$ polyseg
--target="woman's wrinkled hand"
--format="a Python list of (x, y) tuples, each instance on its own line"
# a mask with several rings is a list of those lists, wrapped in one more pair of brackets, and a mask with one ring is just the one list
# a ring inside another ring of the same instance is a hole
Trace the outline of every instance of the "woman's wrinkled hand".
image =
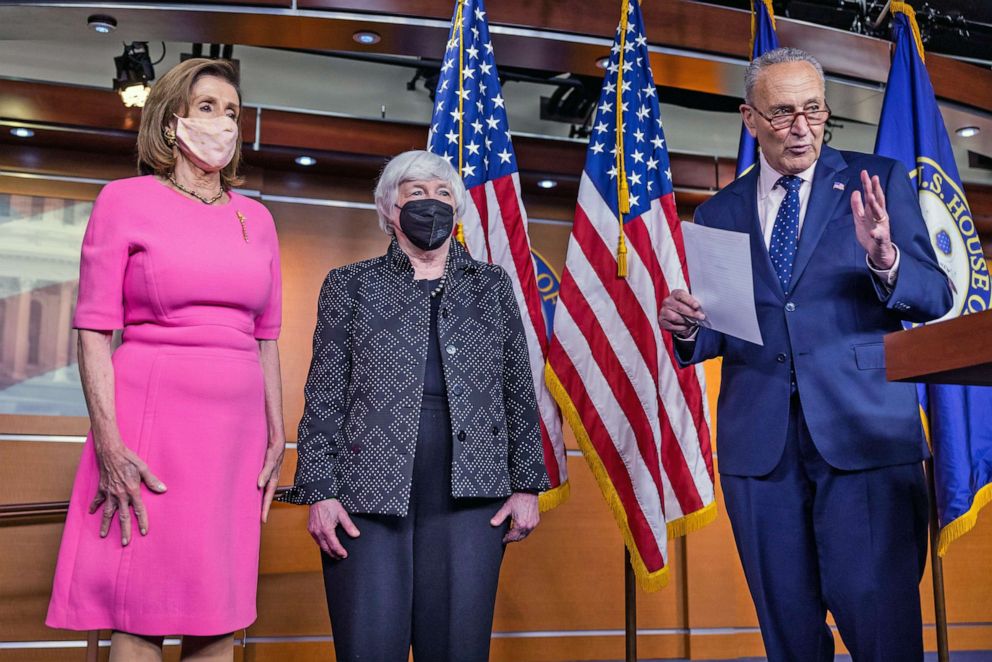
[(491, 525), (495, 527), (502, 525), (509, 516), (511, 520), (510, 528), (503, 538), (505, 544), (523, 540), (537, 527), (540, 521), (540, 516), (538, 504), (538, 495), (524, 492), (516, 492), (511, 495), (490, 521)]
[(284, 454), (285, 442), (279, 443), (270, 443), (267, 448), (263, 467), (258, 477), (257, 486), (260, 490), (264, 489), (264, 493), (261, 514), (261, 519), (263, 523), (267, 522), (267, 516), (277, 488)]
[(340, 525), (351, 538), (356, 538), (360, 535), (360, 531), (354, 524), (340, 501), (336, 499), (329, 499), (314, 503), (310, 507), (308, 526), (308, 530), (323, 552), (329, 555), (332, 559), (339, 560), (347, 558), (348, 553), (337, 537), (336, 529)]
[(115, 511), (119, 516), (122, 545), (128, 545), (132, 538), (131, 513), (132, 508), (142, 536), (148, 533), (148, 517), (141, 495), (141, 486), (143, 482), (153, 493), (164, 493), (167, 488), (151, 471), (147, 465), (132, 451), (121, 443), (111, 448), (98, 451), (97, 456), (99, 468), (99, 488), (88, 510), (92, 515), (102, 506), (102, 520), (100, 536), (105, 538), (109, 533)]

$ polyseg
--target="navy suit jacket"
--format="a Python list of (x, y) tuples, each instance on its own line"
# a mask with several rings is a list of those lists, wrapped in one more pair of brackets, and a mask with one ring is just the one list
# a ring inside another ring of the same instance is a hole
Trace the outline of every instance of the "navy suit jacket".
[[(902, 321), (923, 322), (943, 316), (953, 303), (948, 282), (936, 261), (914, 189), (903, 166), (892, 159), (854, 152), (840, 152), (824, 145), (818, 160), (788, 293), (783, 291), (771, 264), (760, 227), (756, 199), (758, 167), (729, 185), (697, 209), (695, 222), (705, 226), (750, 233), (755, 300), (763, 347), (701, 327), (694, 343), (680, 343), (679, 361), (685, 365), (720, 356), (724, 357), (716, 427), (720, 473), (757, 477), (771, 472), (780, 460), (786, 439), (791, 393), (791, 367), (794, 371), (802, 410), (814, 444), (829, 464), (840, 470), (860, 470), (920, 461), (929, 456), (920, 422), (915, 384), (886, 382), (883, 334), (902, 329)], [(891, 293), (882, 288), (866, 266), (866, 253), (856, 238), (850, 203), (851, 192), (860, 189), (860, 170), (879, 176), (885, 191), (892, 238), (901, 253), (897, 281)]]

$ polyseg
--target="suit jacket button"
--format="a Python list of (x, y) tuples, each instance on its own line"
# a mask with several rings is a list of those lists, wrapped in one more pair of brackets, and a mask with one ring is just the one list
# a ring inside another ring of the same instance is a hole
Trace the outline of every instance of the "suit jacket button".
[(776, 357), (776, 361), (780, 363), (785, 363), (787, 358), (786, 354), (782, 353), (779, 353)]
[(455, 384), (453, 387), (453, 392), (456, 396), (462, 394), (464, 390), (462, 384)]
[(788, 312), (793, 312), (796, 308), (795, 302), (786, 302), (785, 309)]
[(466, 434), (464, 430), (460, 430), (457, 435), (457, 439), (460, 441), (464, 441), (466, 437)]
[(457, 348), (453, 345), (450, 344), (446, 346), (445, 350), (449, 355), (453, 355), (457, 352)]

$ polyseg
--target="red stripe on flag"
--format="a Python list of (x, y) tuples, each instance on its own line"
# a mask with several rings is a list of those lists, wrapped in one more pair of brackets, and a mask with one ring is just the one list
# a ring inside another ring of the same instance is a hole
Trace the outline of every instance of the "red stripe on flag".
[[(638, 551), (648, 570), (653, 573), (666, 565), (656, 537), (660, 532), (653, 531), (644, 514), (636, 497), (630, 477), (625, 465), (590, 398), (588, 393), (570, 358), (556, 338), (553, 337), (549, 351), (549, 363), (567, 392), (582, 420), (583, 426), (597, 455), (607, 473), (626, 514), (626, 522)], [(660, 533), (663, 540), (666, 534)]]
[(573, 295), (568, 298), (566, 305), (574, 320), (581, 320), (575, 324), (585, 338), (594, 359), (628, 421), (639, 451), (660, 495), (664, 494), (661, 476), (661, 465), (655, 444), (655, 438), (650, 422), (638, 396), (637, 390), (626, 373), (604, 330), (576, 284), (567, 267), (562, 277), (562, 290), (567, 290)]
[(547, 333), (546, 328), (543, 324), (544, 320), (534, 267), (526, 232), (523, 224), (521, 211), (518, 205), (518, 193), (511, 174), (492, 181), (501, 212), (518, 278), (523, 291), (530, 318), (541, 347), (542, 355), (546, 357), (548, 348)]

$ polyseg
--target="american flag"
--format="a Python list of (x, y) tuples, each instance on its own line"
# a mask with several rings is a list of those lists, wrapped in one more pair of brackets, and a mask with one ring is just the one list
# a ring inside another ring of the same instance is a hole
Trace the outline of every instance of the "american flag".
[[(621, 528), (640, 586), (653, 591), (667, 584), (667, 539), (697, 529), (716, 517), (708, 411), (702, 367), (679, 369), (674, 358), (670, 336), (661, 332), (657, 318), (661, 303), (671, 289), (686, 288), (684, 246), (675, 204), (673, 182), (641, 13), (636, 0), (625, 1), (592, 130), (556, 311), (546, 377)], [(618, 183), (624, 175), (629, 188), (629, 213), (620, 214)], [(619, 112), (622, 117), (622, 159), (617, 158)]]
[(483, 0), (458, 0), (437, 86), (427, 149), (448, 159), (461, 173), (470, 198), (461, 225), (465, 246), (473, 256), (502, 266), (509, 274), (523, 319), (540, 416), (545, 461), (552, 488), (540, 496), (541, 510), (547, 510), (561, 503), (568, 495), (567, 469), (560, 413), (544, 382), (543, 376), (548, 339), (527, 231), (527, 218), (521, 198), (518, 171), (491, 42)]

